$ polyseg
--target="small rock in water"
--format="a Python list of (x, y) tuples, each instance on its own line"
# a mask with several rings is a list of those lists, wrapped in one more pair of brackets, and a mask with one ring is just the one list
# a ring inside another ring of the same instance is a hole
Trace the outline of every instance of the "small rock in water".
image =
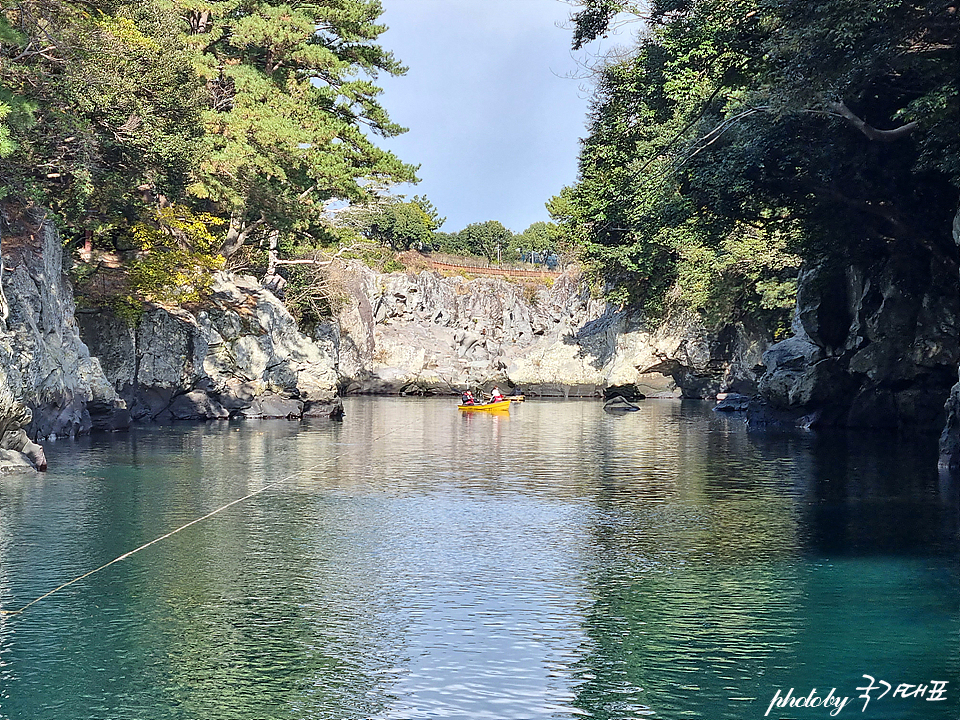
[(631, 412), (639, 410), (639, 406), (621, 396), (615, 396), (605, 402), (603, 407), (605, 411), (612, 412)]
[(750, 396), (734, 393), (719, 393), (717, 396), (717, 403), (713, 410), (719, 412), (730, 412), (745, 411), (751, 400)]

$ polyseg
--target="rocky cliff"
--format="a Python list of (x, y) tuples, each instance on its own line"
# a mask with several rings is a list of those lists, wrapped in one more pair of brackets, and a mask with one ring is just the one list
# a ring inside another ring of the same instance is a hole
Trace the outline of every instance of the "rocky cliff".
[(151, 308), (134, 329), (107, 310), (76, 312), (72, 288), (64, 272), (61, 242), (55, 227), (39, 211), (18, 213), (8, 207), (4, 214), (4, 232), (0, 240), (0, 276), (0, 471), (46, 467), (40, 441), (94, 431), (124, 429), (134, 420), (163, 422), (189, 419), (327, 416), (336, 418), (342, 414), (333, 359), (297, 329), (295, 321), (279, 301), (252, 278), (216, 275), (211, 300), (194, 310)]
[(316, 416), (338, 417), (342, 414), (333, 359), (298, 330), (295, 320), (275, 296), (250, 277), (216, 273), (210, 298), (193, 310), (157, 307), (147, 310), (135, 328), (106, 310), (81, 312), (78, 317), (82, 337), (100, 361), (110, 383), (128, 406), (133, 420), (148, 422), (221, 419), (232, 417), (265, 418)]
[(85, 433), (94, 428), (108, 429), (122, 427), (129, 423), (124, 405), (102, 373), (99, 363), (81, 340), (74, 318), (74, 301), (70, 284), (63, 272), (60, 238), (53, 224), (45, 221), (42, 214), (29, 212), (17, 214), (8, 209), (4, 213), (4, 231), (0, 241), (2, 273), (0, 304), (0, 395), (0, 466), (13, 467), (44, 466), (42, 451), (33, 441)]
[(318, 336), (338, 357), (343, 391), (359, 393), (455, 393), (468, 387), (503, 385), (537, 396), (596, 396), (617, 387), (627, 394), (698, 397), (711, 397), (721, 390), (749, 391), (756, 386), (756, 372), (765, 346), (760, 334), (732, 324), (716, 334), (707, 331), (692, 317), (679, 317), (651, 328), (638, 314), (611, 306), (593, 297), (575, 269), (567, 271), (552, 283), (509, 281), (497, 278), (443, 277), (434, 272), (379, 274), (354, 261), (335, 270), (334, 281), (343, 291), (344, 301), (335, 321), (319, 329)]
[(956, 379), (960, 350), (960, 296), (958, 292), (956, 256), (932, 251), (903, 241), (869, 263), (831, 264), (826, 262), (806, 268), (799, 278), (796, 315), (793, 325), (794, 336), (771, 347), (764, 355), (766, 370), (759, 383), (762, 400), (752, 405), (747, 416), (756, 427), (767, 424), (836, 425), (851, 427), (941, 429), (944, 425), (944, 403)]
[[(954, 471), (960, 470), (960, 381), (952, 387), (945, 407), (946, 421), (940, 440), (940, 467)], [(952, 236), (955, 244), (960, 248), (960, 209), (954, 217), (952, 228)]]

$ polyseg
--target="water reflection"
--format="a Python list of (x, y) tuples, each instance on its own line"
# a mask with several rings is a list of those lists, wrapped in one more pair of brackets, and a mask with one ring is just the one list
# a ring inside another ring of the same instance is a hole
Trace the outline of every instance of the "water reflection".
[[(635, 414), (607, 415), (593, 402), (527, 402), (508, 414), (459, 413), (449, 400), (351, 399), (345, 423), (228, 423), (151, 430), (54, 446), (47, 478), (0, 478), (0, 604), (17, 607), (61, 583), (248, 493), (267, 490), (66, 589), (19, 616), (0, 616), (0, 718), (573, 718), (761, 718), (776, 688), (837, 688), (853, 696), (864, 672), (901, 683), (960, 677), (960, 586), (956, 497), (942, 491), (935, 473), (935, 442), (908, 445), (875, 436), (751, 436), (736, 418), (718, 417), (699, 404), (648, 401)], [(955, 691), (946, 703), (877, 702), (861, 718), (957, 718)]]

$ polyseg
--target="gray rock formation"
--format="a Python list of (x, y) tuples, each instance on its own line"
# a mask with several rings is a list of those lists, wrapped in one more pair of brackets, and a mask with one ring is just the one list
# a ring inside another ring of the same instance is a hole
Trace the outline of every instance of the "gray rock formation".
[(24, 430), (31, 422), (32, 412), (13, 397), (6, 382), (6, 374), (0, 366), (0, 473), (21, 470), (46, 470), (47, 465), (45, 456), (41, 446), (31, 441)]
[(123, 427), (129, 423), (123, 403), (106, 380), (97, 361), (80, 338), (75, 321), (72, 288), (62, 269), (61, 241), (55, 227), (38, 216), (26, 213), (20, 217), (4, 217), (5, 230), (0, 242), (0, 254), (2, 258), (0, 344), (0, 445), (4, 451), (0, 466), (23, 467), (23, 455), (31, 466), (45, 466), (42, 449), (32, 441), (79, 434), (96, 427), (106, 429)]
[[(960, 470), (960, 381), (952, 389), (945, 405), (946, 421), (940, 440), (940, 467), (954, 471)], [(954, 217), (952, 228), (952, 237), (957, 246), (960, 247), (960, 209)]]
[(692, 317), (679, 317), (651, 329), (635, 313), (618, 309), (594, 298), (576, 271), (567, 271), (551, 285), (519, 283), (493, 278), (442, 277), (435, 272), (379, 274), (355, 261), (340, 267), (335, 277), (346, 298), (335, 322), (319, 329), (318, 336), (338, 357), (344, 392), (453, 394), (472, 386), (508, 385), (534, 396), (599, 396), (612, 387), (627, 395), (705, 397), (722, 390), (752, 391), (765, 342), (741, 327), (730, 326), (717, 333), (710, 333)]
[[(756, 373), (766, 342), (740, 325), (729, 325), (716, 332), (709, 331), (692, 315), (675, 316), (652, 327), (634, 312), (605, 306), (600, 316), (574, 327), (556, 329), (546, 333), (520, 355), (508, 370), (509, 381), (524, 387), (544, 387), (556, 394), (621, 394), (661, 397), (711, 398), (723, 391), (752, 392), (756, 387)], [(585, 393), (567, 392), (565, 388), (586, 389)]]
[(819, 265), (804, 269), (798, 280), (797, 306), (793, 326), (794, 336), (771, 347), (764, 355), (766, 370), (759, 383), (762, 401), (751, 406), (747, 417), (752, 424), (840, 425), (850, 427), (941, 429), (944, 424), (943, 406), (951, 385), (956, 382), (960, 348), (960, 295), (955, 274), (940, 258), (905, 247), (895, 249), (869, 267)]
[(78, 315), (82, 336), (100, 360), (110, 383), (128, 404), (133, 420), (157, 422), (220, 419), (232, 417), (261, 418), (316, 416), (339, 417), (343, 410), (337, 394), (337, 377), (332, 357), (299, 331), (293, 318), (278, 299), (252, 278), (216, 273), (210, 300), (194, 313), (180, 308), (153, 308), (146, 312), (135, 329), (105, 309)]

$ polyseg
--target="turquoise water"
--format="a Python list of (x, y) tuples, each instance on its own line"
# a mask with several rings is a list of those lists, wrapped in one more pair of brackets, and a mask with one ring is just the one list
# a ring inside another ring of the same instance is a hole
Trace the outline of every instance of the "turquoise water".
[[(14, 611), (62, 584), (239, 498), (262, 491), (38, 601), (19, 614), (0, 615), (0, 719), (225, 719), (591, 718), (620, 719), (763, 718), (775, 692), (851, 698), (838, 717), (934, 720), (960, 719), (960, 551), (957, 488), (936, 475), (936, 438), (909, 442), (891, 435), (749, 435), (738, 418), (716, 417), (704, 404), (648, 400), (637, 414), (608, 415), (594, 402), (526, 402), (505, 415), (459, 414), (451, 400), (366, 397), (347, 401), (345, 423), (251, 422), (153, 429), (49, 445), (50, 472), (40, 477), (0, 476), (0, 608)], [(886, 696), (863, 706), (864, 674), (897, 685), (947, 681), (943, 701)], [(824, 707), (773, 707), (767, 718), (830, 718)]]

